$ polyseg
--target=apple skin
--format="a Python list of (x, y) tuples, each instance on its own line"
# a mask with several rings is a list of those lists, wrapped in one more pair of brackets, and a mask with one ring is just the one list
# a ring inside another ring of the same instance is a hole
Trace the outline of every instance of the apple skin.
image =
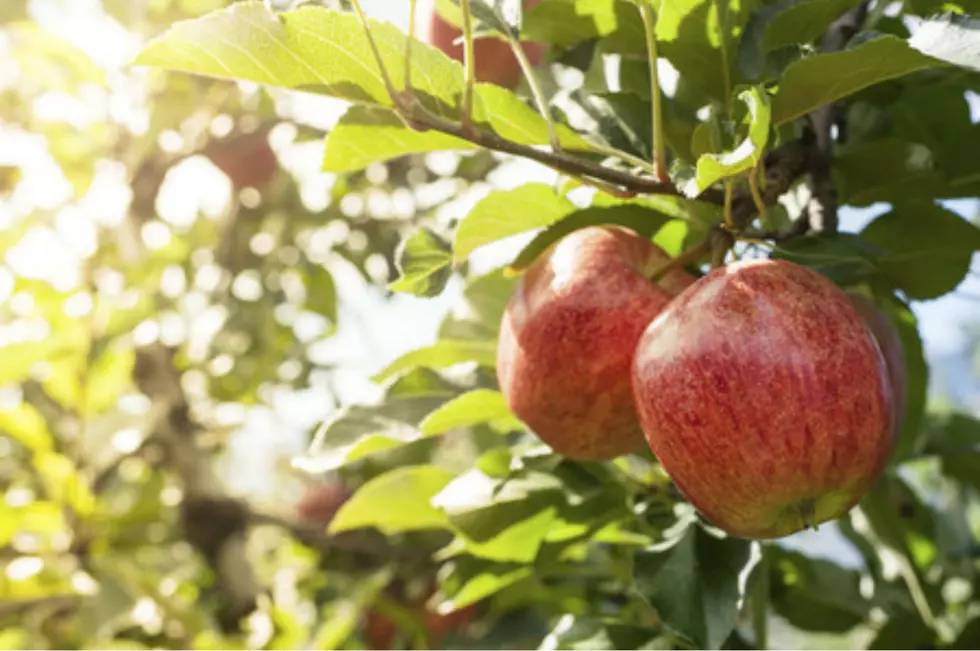
[(304, 522), (321, 526), (325, 528), (332, 520), (340, 508), (351, 496), (351, 492), (344, 485), (334, 482), (324, 482), (307, 485), (303, 495), (295, 507), (297, 517)]
[(870, 330), (843, 291), (822, 275), (788, 261), (754, 260), (717, 268), (683, 292), (649, 325), (637, 348), (632, 371), (635, 402), (647, 442), (677, 487), (708, 521), (734, 536), (751, 539), (777, 539), (836, 518), (851, 509), (871, 487), (893, 452), (893, 400), (886, 364)]
[(236, 135), (226, 140), (211, 142), (204, 152), (214, 165), (227, 175), (236, 188), (249, 187), (261, 189), (267, 186), (276, 176), (279, 168), (276, 154), (268, 142), (267, 133), (262, 131)]
[[(522, 79), (522, 70), (508, 43), (501, 38), (493, 37), (482, 37), (474, 39), (474, 65), (476, 80), (480, 82), (492, 83), (512, 90)], [(456, 42), (462, 35), (462, 29), (449, 22), (434, 9), (430, 18), (428, 42), (459, 63), (464, 63), (464, 49), (462, 41)], [(522, 42), (522, 47), (532, 66), (540, 65), (547, 50), (547, 45), (533, 42)], [(541, 0), (529, 0), (524, 3), (525, 10), (539, 4)]]
[[(433, 585), (424, 597), (410, 602), (407, 608), (423, 618), (424, 624), (430, 647), (436, 648), (452, 630), (464, 627), (476, 618), (478, 611), (478, 606), (474, 604), (446, 614), (439, 614), (426, 608), (426, 602), (437, 590)], [(395, 648), (394, 644), (398, 629), (397, 624), (384, 613), (371, 609), (365, 616), (364, 633), (368, 648), (374, 650), (383, 650)], [(404, 600), (401, 605), (406, 606)]]
[(888, 316), (877, 306), (873, 300), (862, 294), (849, 291), (848, 296), (852, 304), (866, 322), (879, 346), (887, 367), (894, 403), (895, 422), (893, 434), (896, 438), (900, 435), (902, 424), (904, 420), (907, 397), (907, 375), (904, 348), (897, 329)]
[(498, 342), (497, 371), (499, 385), (512, 412), (558, 453), (578, 460), (605, 460), (643, 450), (644, 441), (632, 400), (629, 369), (637, 342), (651, 320), (665, 308), (674, 295), (664, 287), (685, 288), (696, 280), (683, 269), (674, 269), (657, 284), (648, 281), (649, 274), (671, 258), (648, 239), (621, 227), (588, 227), (569, 234), (540, 256), (520, 279), (504, 313)]

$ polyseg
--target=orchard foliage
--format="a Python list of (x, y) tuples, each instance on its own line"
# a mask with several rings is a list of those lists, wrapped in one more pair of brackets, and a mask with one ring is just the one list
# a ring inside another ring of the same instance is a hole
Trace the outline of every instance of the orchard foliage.
[[(980, 198), (980, 130), (967, 101), (980, 90), (980, 10), (970, 2), (861, 3), (856, 0), (544, 0), (521, 11), (517, 0), (435, 2), (474, 36), (548, 44), (547, 56), (514, 89), (472, 81), (464, 66), (353, 2), (170, 1), (139, 3), (103, 1), (103, 10), (148, 40), (131, 66), (111, 75), (74, 46), (34, 24), (16, 2), (0, 9), (7, 48), (20, 68), (18, 82), (0, 86), (3, 127), (41, 136), (58, 172), (20, 162), (0, 169), (0, 195), (8, 212), (0, 240), (12, 283), (0, 311), (13, 324), (0, 342), (2, 460), (0, 648), (659, 648), (763, 648), (781, 643), (889, 648), (975, 648), (980, 641), (980, 419), (929, 405), (929, 373), (912, 304), (955, 292), (980, 247), (980, 229), (943, 201)], [(510, 411), (494, 375), (499, 322), (518, 277), (558, 239), (586, 226), (622, 225), (652, 240), (695, 274), (734, 258), (790, 259), (872, 299), (892, 321), (903, 344), (907, 386), (897, 448), (887, 471), (859, 505), (834, 525), (863, 561), (856, 568), (793, 547), (728, 537), (698, 518), (650, 453), (603, 462), (571, 461), (545, 446)], [(344, 355), (321, 352), (344, 317), (339, 262), (392, 293), (432, 299), (457, 282), (466, 287), (432, 344), (394, 359), (371, 379), (383, 389), (377, 402), (339, 405), (312, 433), (309, 449), (292, 463), (313, 478), (296, 516), (237, 496), (224, 485), (218, 462), (242, 416), (233, 407), (273, 404), (279, 395), (320, 387), (335, 392)], [(185, 219), (163, 216), (166, 184), (206, 167), (225, 176)], [(72, 277), (56, 283), (17, 271), (28, 241), (49, 244), (57, 233)], [(323, 142), (319, 124), (304, 123), (284, 89), (350, 103)], [(556, 170), (555, 183), (531, 182), (487, 190), (485, 182), (516, 156)], [(80, 121), (34, 110), (50, 94), (85, 98), (102, 109)], [(103, 201), (77, 232), (64, 222), (92, 207), (107, 176), (130, 191), (123, 201)], [(516, 242), (508, 264), (487, 274), (471, 271), (478, 251)], [(324, 175), (310, 177), (283, 155), (283, 142), (315, 150)], [(844, 231), (838, 210), (872, 206), (883, 209), (860, 230)], [(460, 220), (444, 218), (453, 198), (477, 187), (485, 191)], [(44, 201), (24, 199), (29, 180), (49, 174), (52, 189)], [(135, 86), (142, 122), (112, 107)], [(441, 151), (460, 153), (453, 170), (425, 163)]]

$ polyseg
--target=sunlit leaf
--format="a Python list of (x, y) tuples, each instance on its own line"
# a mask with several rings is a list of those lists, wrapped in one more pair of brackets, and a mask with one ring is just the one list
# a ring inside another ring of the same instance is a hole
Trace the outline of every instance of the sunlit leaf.
[(452, 274), (452, 255), (449, 243), (429, 229), (422, 227), (400, 243), (396, 256), (396, 263), (401, 276), (388, 286), (391, 290), (425, 297), (432, 297), (441, 293)]
[(785, 124), (819, 107), (850, 95), (875, 84), (920, 70), (941, 66), (945, 64), (912, 48), (906, 41), (891, 35), (883, 35), (868, 40), (841, 52), (816, 54), (791, 64), (786, 70), (779, 84), (779, 89), (772, 103), (772, 121), (774, 126)]
[(334, 533), (367, 527), (373, 527), (388, 535), (409, 531), (437, 528), (446, 528), (448, 524), (445, 514), (429, 503), (452, 479), (452, 473), (434, 466), (413, 466), (393, 470), (374, 478), (361, 487), (339, 510), (329, 526), (329, 531)]
[(718, 649), (734, 628), (745, 593), (745, 580), (757, 560), (751, 552), (751, 544), (747, 541), (732, 538), (720, 539), (694, 524), (680, 538), (637, 553), (633, 573), (639, 592), (657, 611), (664, 625), (677, 635), (699, 648)]
[(478, 202), (457, 228), (454, 246), (454, 257), (456, 261), (463, 261), (476, 249), (486, 244), (555, 223), (575, 210), (574, 204), (556, 193), (552, 187), (544, 184), (528, 183), (513, 190), (493, 192)]
[(439, 407), (425, 418), (420, 425), (421, 431), (428, 435), (439, 434), (458, 427), (464, 427), (497, 420), (512, 417), (504, 396), (497, 391), (485, 389), (477, 389), (463, 394)]
[(496, 342), (490, 341), (459, 341), (444, 339), (430, 346), (410, 351), (390, 364), (371, 379), (376, 382), (383, 382), (402, 372), (416, 367), (435, 368), (443, 368), (466, 362), (476, 362), (481, 365), (492, 366), (496, 365)]

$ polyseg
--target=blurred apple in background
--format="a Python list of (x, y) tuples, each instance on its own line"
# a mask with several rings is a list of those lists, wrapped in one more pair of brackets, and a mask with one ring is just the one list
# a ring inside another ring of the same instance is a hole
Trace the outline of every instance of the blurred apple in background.
[[(501, 38), (488, 36), (475, 39), (474, 46), (476, 79), (480, 82), (492, 83), (508, 88), (515, 88), (522, 80), (522, 71), (519, 62), (506, 41)], [(419, 15), (429, 17), (427, 24), (420, 25), (419, 37), (461, 63), (465, 60), (461, 26), (442, 10), (440, 1), (429, 5), (427, 10), (423, 7)], [(541, 43), (523, 42), (522, 47), (532, 66), (541, 64), (548, 47)], [(539, 4), (541, 0), (525, 0), (524, 7), (525, 11)]]

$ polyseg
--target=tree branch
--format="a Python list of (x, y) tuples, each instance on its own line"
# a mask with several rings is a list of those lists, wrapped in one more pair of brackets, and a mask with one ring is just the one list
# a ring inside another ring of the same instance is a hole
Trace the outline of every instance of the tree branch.
[[(838, 199), (832, 176), (833, 146), (833, 127), (838, 121), (840, 108), (838, 103), (830, 103), (819, 108), (809, 114), (809, 128), (814, 140), (814, 153), (811, 159), (809, 172), (811, 178), (813, 194), (807, 208), (809, 230), (834, 233), (838, 229)], [(859, 32), (868, 14), (869, 2), (865, 1), (845, 13), (832, 23), (825, 34), (820, 47), (822, 53), (836, 52), (844, 49), (849, 41)]]
[(402, 108), (408, 113), (406, 117), (412, 128), (420, 131), (435, 130), (470, 142), (486, 149), (530, 159), (562, 172), (604, 182), (621, 188), (626, 191), (639, 194), (660, 194), (684, 196), (672, 182), (663, 182), (649, 176), (641, 176), (604, 166), (562, 151), (552, 151), (518, 143), (502, 138), (494, 133), (476, 128), (466, 131), (461, 125), (431, 113), (417, 102)]

